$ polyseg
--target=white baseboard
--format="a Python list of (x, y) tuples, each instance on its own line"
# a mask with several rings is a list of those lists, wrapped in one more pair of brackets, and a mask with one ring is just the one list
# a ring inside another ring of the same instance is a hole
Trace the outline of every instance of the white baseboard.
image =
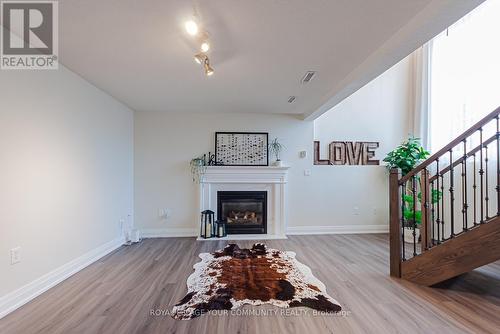
[(100, 246), (89, 252), (48, 273), (20, 288), (0, 298), (0, 319), (38, 296), (96, 261), (120, 247), (125, 241), (123, 237), (120, 237)]
[[(288, 227), (286, 235), (306, 235), (329, 234), (361, 234), (384, 233), (388, 233), (389, 229), (388, 225), (343, 225), (339, 226), (302, 226)], [(154, 238), (177, 237), (199, 237), (199, 232), (197, 228), (192, 228), (172, 227), (174, 228), (162, 229), (142, 229), (141, 232), (143, 238)], [(232, 240), (243, 239), (263, 239), (263, 236), (252, 238), (241, 238), (233, 236)], [(277, 237), (266, 238), (268, 239), (279, 239), (286, 238), (286, 236), (281, 236)], [(216, 238), (214, 239), (205, 239), (208, 240), (222, 240)], [(206, 240), (200, 238), (198, 240)]]
[(389, 233), (389, 225), (342, 225), (340, 226), (296, 226), (287, 228), (287, 235), (306, 235), (329, 234), (361, 234), (384, 233)]
[(170, 228), (158, 229), (141, 229), (141, 236), (144, 238), (155, 238), (176, 237), (196, 237), (200, 234), (198, 228), (191, 228), (175, 227)]

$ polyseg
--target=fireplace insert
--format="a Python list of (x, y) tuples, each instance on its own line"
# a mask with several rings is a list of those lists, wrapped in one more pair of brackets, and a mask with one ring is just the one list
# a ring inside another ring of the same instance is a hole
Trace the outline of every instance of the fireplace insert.
[(217, 194), (218, 220), (222, 220), (226, 221), (226, 226), (227, 234), (263, 234), (267, 233), (267, 191), (218, 191)]

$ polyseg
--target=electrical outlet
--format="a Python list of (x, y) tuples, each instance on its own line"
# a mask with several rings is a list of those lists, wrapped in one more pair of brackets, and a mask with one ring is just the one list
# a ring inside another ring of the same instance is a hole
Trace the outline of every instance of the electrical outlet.
[(158, 212), (159, 217), (165, 219), (171, 218), (172, 210), (168, 208), (160, 208)]
[(356, 206), (354, 207), (353, 208), (353, 215), (357, 216), (358, 215), (360, 214), (359, 209), (360, 208)]
[(300, 151), (299, 153), (299, 157), (302, 158), (302, 159), (307, 157), (307, 151), (303, 150), (305, 151)]
[(17, 247), (10, 250), (11, 260), (11, 265), (13, 265), (20, 262), (21, 261), (20, 256), (20, 252), (21, 248), (19, 247)]

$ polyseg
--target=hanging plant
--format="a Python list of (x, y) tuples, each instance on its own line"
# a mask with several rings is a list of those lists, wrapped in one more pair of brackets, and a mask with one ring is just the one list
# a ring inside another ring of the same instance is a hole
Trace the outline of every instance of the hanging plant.
[(195, 183), (200, 183), (201, 179), (206, 171), (206, 163), (205, 159), (201, 157), (196, 157), (198, 158), (194, 158), (190, 161), (190, 165), (192, 177), (192, 181)]

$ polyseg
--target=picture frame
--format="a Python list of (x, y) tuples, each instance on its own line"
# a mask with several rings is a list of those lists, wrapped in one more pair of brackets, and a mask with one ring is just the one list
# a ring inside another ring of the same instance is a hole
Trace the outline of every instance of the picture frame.
[(268, 146), (269, 134), (266, 132), (215, 132), (215, 157), (216, 165), (223, 166), (269, 166), (269, 150)]

